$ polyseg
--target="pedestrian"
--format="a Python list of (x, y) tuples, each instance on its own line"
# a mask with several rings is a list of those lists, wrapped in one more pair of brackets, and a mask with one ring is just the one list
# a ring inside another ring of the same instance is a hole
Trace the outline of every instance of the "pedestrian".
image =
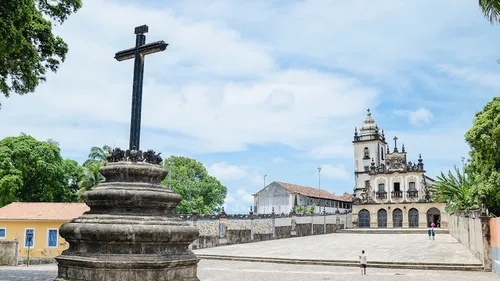
[(428, 228), (428, 235), (430, 241), (431, 239), (432, 232), (431, 228)]
[(361, 275), (366, 275), (367, 259), (366, 254), (365, 256), (365, 252), (366, 251), (362, 250), (362, 254), (360, 257), (359, 255), (360, 261)]
[(435, 231), (434, 227), (435, 229), (435, 225), (433, 222), (431, 225), (431, 232), (432, 240), (435, 240)]

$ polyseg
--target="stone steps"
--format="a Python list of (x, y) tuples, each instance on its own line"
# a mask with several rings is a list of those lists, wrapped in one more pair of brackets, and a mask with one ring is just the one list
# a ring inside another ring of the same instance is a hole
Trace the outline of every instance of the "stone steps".
[[(337, 233), (344, 233), (367, 234), (423, 234), (427, 235), (429, 229), (425, 228), (405, 229), (398, 228), (394, 229), (376, 229), (378, 228), (370, 229), (357, 228), (353, 229), (339, 229)], [(447, 229), (436, 228), (435, 233), (436, 235), (441, 234), (449, 234), (449, 230)]]
[[(232, 256), (222, 255), (212, 255), (200, 254), (196, 256), (201, 259), (216, 260), (230, 260), (235, 261), (258, 262), (274, 263), (293, 264), (317, 265), (351, 267), (359, 267), (359, 261), (345, 260), (322, 260), (300, 259), (275, 258), (259, 257)], [(370, 261), (367, 267), (376, 268), (407, 269), (430, 270), (441, 270), (464, 271), (483, 271), (484, 269), (483, 265), (479, 263), (475, 264), (463, 264), (435, 263), (401, 262)]]

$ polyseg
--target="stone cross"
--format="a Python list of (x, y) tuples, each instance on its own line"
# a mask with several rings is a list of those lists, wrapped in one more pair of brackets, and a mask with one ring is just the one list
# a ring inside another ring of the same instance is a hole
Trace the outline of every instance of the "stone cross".
[(141, 114), (142, 104), (143, 72), (144, 74), (144, 62), (145, 56), (154, 53), (164, 51), (168, 45), (168, 44), (163, 41), (158, 41), (146, 44), (146, 37), (144, 34), (148, 32), (148, 25), (143, 25), (135, 28), (136, 39), (136, 43), (135, 47), (120, 51), (116, 53), (114, 58), (118, 61), (128, 60), (134, 58), (133, 92), (132, 99), (130, 134), (129, 150), (139, 149), (140, 141)]
[(396, 135), (393, 139), (395, 144), (394, 147), (394, 152), (398, 152), (397, 146), (397, 142), (398, 138)]

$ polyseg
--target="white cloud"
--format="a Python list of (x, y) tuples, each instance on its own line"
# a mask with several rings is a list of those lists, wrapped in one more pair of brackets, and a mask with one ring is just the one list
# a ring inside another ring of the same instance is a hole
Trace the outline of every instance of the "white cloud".
[[(352, 146), (346, 143), (330, 144), (332, 143), (312, 148), (308, 152), (305, 156), (315, 159), (323, 159), (342, 158), (353, 157), (353, 150)], [(348, 134), (344, 138), (350, 139)]]
[(276, 164), (283, 163), (287, 161), (287, 160), (281, 157), (274, 157), (272, 160), (273, 163)]
[(225, 204), (230, 203), (235, 201), (234, 197), (231, 195), (227, 195), (225, 199)]
[[(377, 90), (347, 76), (304, 68), (290, 68), (283, 70), (277, 69), (273, 45), (241, 35), (240, 31), (218, 21), (199, 19), (165, 8), (151, 8), (147, 6), (124, 5), (111, 1), (96, 0), (88, 3), (57, 30), (71, 47), (66, 60), (56, 75), (50, 73), (47, 83), (42, 84), (35, 94), (12, 98), (4, 102), (0, 122), (11, 125), (1, 135), (7, 135), (11, 130), (46, 135), (57, 140), (67, 149), (87, 151), (90, 146), (116, 142), (123, 146), (127, 145), (133, 61), (117, 62), (112, 58), (115, 52), (134, 44), (132, 17), (138, 22), (147, 22), (150, 27), (147, 42), (164, 39), (170, 44), (166, 51), (146, 57), (142, 118), (143, 137), (154, 131), (159, 136), (152, 140), (143, 139), (142, 143), (161, 151), (173, 148), (199, 153), (241, 151), (251, 144), (263, 145), (276, 142), (303, 150), (323, 140), (336, 137), (329, 127), (337, 127), (378, 99)], [(55, 122), (43, 132), (38, 126), (36, 118), (48, 116)], [(100, 129), (108, 133), (96, 133)], [(166, 147), (169, 142), (175, 146)]]
[(254, 197), (249, 193), (243, 189), (238, 189), (236, 192), (236, 194), (240, 197), (238, 198), (242, 200), (246, 203), (254, 204)]
[(429, 124), (431, 119), (432, 119), (433, 115), (428, 109), (422, 107), (414, 110), (394, 110), (393, 113), (397, 115), (403, 116), (407, 116), (408, 118), (409, 123), (413, 125), (420, 126), (423, 124)]
[(246, 174), (246, 173), (241, 167), (233, 165), (228, 164), (223, 162), (218, 162), (220, 163), (214, 163), (208, 167), (207, 168), (209, 174), (217, 178), (218, 180), (223, 181), (232, 181), (237, 180), (243, 178)]
[(336, 165), (328, 164), (324, 164), (320, 166), (321, 168), (321, 176), (324, 177), (335, 180), (344, 180), (349, 178), (350, 173), (348, 172), (343, 164), (334, 164)]

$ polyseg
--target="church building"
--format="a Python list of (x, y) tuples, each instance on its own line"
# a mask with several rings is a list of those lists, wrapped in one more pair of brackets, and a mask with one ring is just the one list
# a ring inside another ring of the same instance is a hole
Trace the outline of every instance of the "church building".
[(379, 129), (371, 115), (369, 108), (363, 125), (359, 130), (355, 129), (353, 144), (354, 148), (355, 182), (353, 208), (353, 223), (359, 228), (425, 228), (434, 223), (439, 227), (447, 228), (448, 216), (444, 209), (447, 204), (433, 202), (429, 188), (435, 181), (425, 174), (423, 159), (420, 154), (416, 162), (408, 161), (404, 143), (399, 150), (396, 135), (393, 139), (394, 143), (392, 153), (385, 138), (384, 131)]

